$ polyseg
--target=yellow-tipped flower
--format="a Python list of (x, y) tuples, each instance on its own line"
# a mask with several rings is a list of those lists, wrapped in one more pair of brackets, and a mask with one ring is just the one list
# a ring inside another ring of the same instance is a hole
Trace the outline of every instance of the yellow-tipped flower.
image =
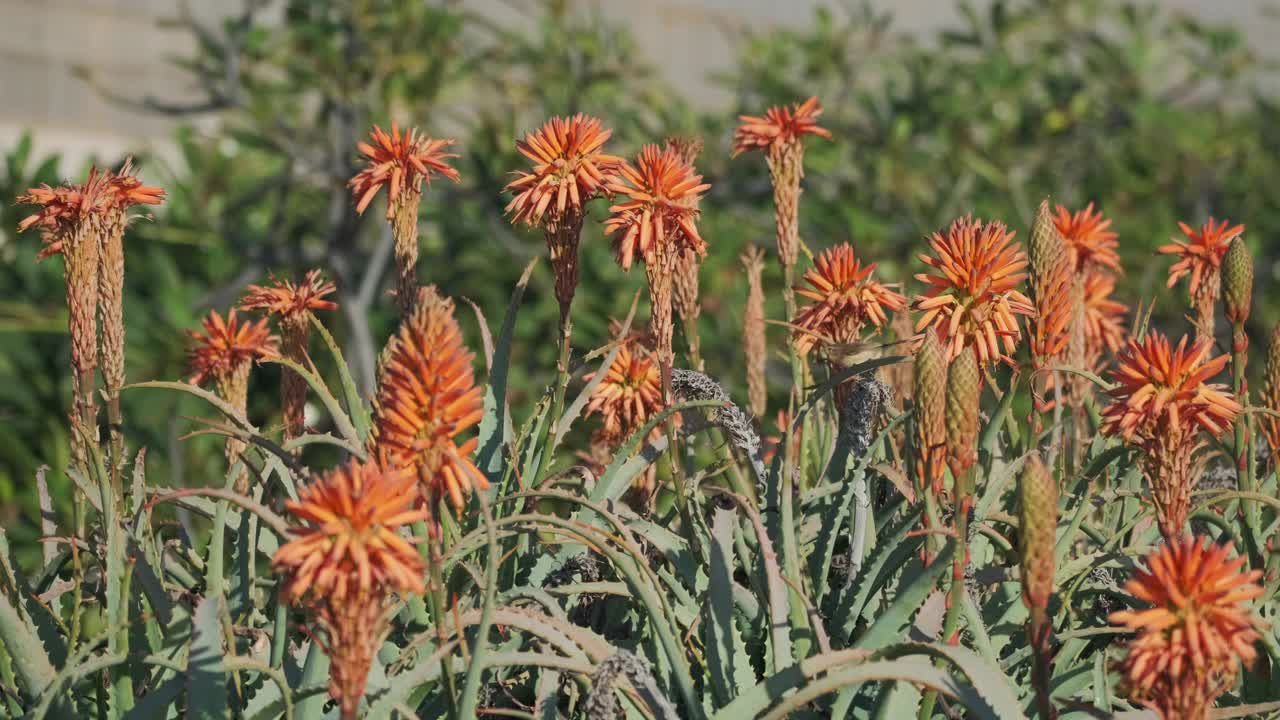
[(806, 286), (796, 288), (797, 294), (814, 301), (801, 311), (794, 323), (796, 327), (794, 343), (799, 354), (807, 354), (816, 344), (851, 345), (860, 341), (864, 327), (869, 324), (879, 331), (888, 321), (888, 311), (898, 312), (906, 308), (906, 297), (871, 277), (877, 266), (874, 262), (863, 266), (848, 243), (843, 243), (820, 253), (814, 267), (803, 275)]
[(1113, 613), (1109, 621), (1136, 632), (1118, 669), (1122, 675), (1122, 688), (1133, 701), (1152, 709), (1168, 720), (1204, 720), (1217, 699), (1235, 684), (1241, 664), (1250, 668), (1257, 655), (1255, 646), (1264, 625), (1245, 603), (1264, 594), (1257, 582), (1261, 571), (1242, 572), (1245, 557), (1230, 559), (1232, 544), (1220, 546), (1197, 537), (1186, 536), (1161, 545), (1147, 559), (1148, 570), (1140, 570), (1124, 587), (1136, 599), (1152, 607)]
[(943, 233), (934, 233), (929, 242), (933, 253), (918, 256), (935, 271), (916, 275), (916, 279), (930, 287), (913, 305), (922, 314), (916, 325), (917, 332), (933, 326), (946, 348), (948, 359), (953, 360), (967, 349), (976, 352), (983, 365), (1000, 361), (1012, 364), (1017, 342), (1021, 337), (1017, 316), (1034, 316), (1037, 312), (1030, 300), (1018, 289), (1026, 278), (1027, 258), (1003, 223), (989, 223), (966, 217), (958, 219)]

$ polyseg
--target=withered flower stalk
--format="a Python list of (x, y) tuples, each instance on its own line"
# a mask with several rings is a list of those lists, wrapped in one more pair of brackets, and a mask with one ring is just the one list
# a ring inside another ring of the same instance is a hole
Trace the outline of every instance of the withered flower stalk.
[(767, 391), (766, 376), (767, 354), (766, 329), (762, 277), (764, 261), (764, 251), (752, 244), (739, 256), (747, 276), (748, 290), (743, 319), (743, 349), (746, 362), (746, 372), (750, 410), (755, 417), (763, 418), (767, 411)]
[[(702, 256), (686, 246), (678, 252), (675, 264), (673, 302), (675, 311), (681, 320), (692, 368), (701, 371), (704, 367), (700, 349), (700, 337), (698, 322), (701, 312), (699, 293), (699, 272)], [(693, 166), (704, 146), (701, 138), (672, 137), (666, 140), (666, 146), (676, 152), (688, 165)], [(693, 207), (697, 206), (698, 198), (690, 196), (682, 201)]]

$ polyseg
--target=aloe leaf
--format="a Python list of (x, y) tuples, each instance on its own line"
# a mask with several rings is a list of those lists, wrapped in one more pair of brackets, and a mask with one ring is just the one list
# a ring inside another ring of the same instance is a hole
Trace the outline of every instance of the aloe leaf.
[(886, 527), (879, 542), (857, 576), (843, 586), (837, 594), (831, 596), (834, 600), (832, 610), (827, 614), (832, 620), (829, 626), (834, 629), (834, 636), (843, 640), (851, 636), (868, 601), (872, 595), (916, 548), (921, 542), (919, 538), (909, 537), (909, 533), (916, 528), (921, 510), (919, 504), (909, 510), (893, 524)]
[(187, 665), (187, 720), (221, 720), (227, 716), (229, 705), (225, 674), (226, 670), (220, 625), (223, 597), (219, 594), (212, 594), (202, 599), (194, 611), (190, 654)]
[(488, 380), (483, 401), (483, 414), (478, 431), (477, 466), (486, 476), (492, 486), (498, 488), (506, 471), (506, 460), (501, 449), (510, 442), (511, 433), (509, 413), (507, 409), (507, 386), (510, 354), (515, 325), (524, 293), (537, 260), (535, 259), (527, 265), (513, 291), (493, 353)]
[(279, 357), (262, 362), (279, 364), (290, 369), (306, 381), (308, 385), (320, 400), (330, 415), (340, 435), (353, 445), (358, 446), (362, 444), (362, 439), (367, 433), (363, 434), (358, 431), (350, 418), (324, 383), (317, 375), (298, 363), (287, 358)]
[(55, 672), (44, 647), (37, 637), (32, 627), (24, 620), (5, 594), (0, 592), (0, 637), (3, 641), (4, 647), (11, 659), (20, 690), (26, 698), (37, 698), (54, 682)]
[(903, 629), (909, 625), (912, 617), (927, 597), (936, 587), (943, 574), (951, 569), (950, 557), (955, 551), (955, 542), (949, 542), (928, 567), (921, 568), (918, 558), (909, 564), (890, 604), (858, 639), (853, 647), (861, 649), (877, 649), (885, 646), (902, 636)]
[(735, 628), (732, 587), (734, 582), (733, 526), (736, 521), (736, 514), (728, 509), (715, 510), (712, 523), (712, 542), (710, 546), (709, 590), (703, 624), (706, 634), (704, 642), (707, 649), (707, 668), (712, 681), (712, 687), (721, 704), (727, 704), (742, 689), (737, 683), (741, 666), (747, 659), (737, 653), (742, 641)]
[[(626, 476), (622, 471), (642, 443), (656, 427), (674, 413), (694, 408), (715, 407), (722, 405), (720, 401), (691, 401), (673, 405), (662, 410), (651, 417), (645, 426), (633, 433), (618, 451), (612, 462), (598, 481), (596, 487), (589, 497), (594, 503), (619, 498), (629, 487), (634, 475)], [(659, 443), (656, 441), (650, 445), (656, 449)], [(647, 459), (645, 465), (653, 461)]]
[(353, 376), (341, 350), (329, 331), (316, 316), (312, 314), (312, 324), (316, 329), (334, 358), (339, 375), (340, 383), (347, 412), (355, 431), (357, 444), (367, 441), (371, 425), (370, 414), (361, 397)]

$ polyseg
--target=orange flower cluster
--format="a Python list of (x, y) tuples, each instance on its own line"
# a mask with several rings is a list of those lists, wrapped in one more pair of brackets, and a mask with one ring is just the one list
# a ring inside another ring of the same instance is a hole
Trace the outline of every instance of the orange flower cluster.
[(1204, 720), (1218, 697), (1234, 685), (1241, 663), (1250, 668), (1257, 654), (1254, 646), (1264, 625), (1244, 604), (1264, 594), (1257, 582), (1261, 571), (1241, 572), (1245, 557), (1230, 559), (1232, 544), (1220, 546), (1189, 535), (1159, 547), (1147, 559), (1148, 570), (1141, 570), (1124, 586), (1131, 595), (1153, 607), (1112, 613), (1110, 621), (1137, 632), (1119, 669), (1123, 677), (1123, 687), (1133, 701), (1153, 709), (1166, 719)]
[[(412, 312), (384, 349), (382, 369), (376, 397), (370, 453), (392, 466), (414, 468), (427, 509), (433, 512), (446, 497), (456, 512), (462, 509), (465, 495), (475, 488), (486, 491), (488, 483), (470, 459), (479, 441), (474, 437), (458, 444), (458, 437), (478, 423), (483, 414), (481, 389), (475, 385), (472, 364), (475, 355), (465, 346), (454, 315), (453, 302), (438, 295), (433, 287), (424, 288)], [(432, 523), (433, 530), (438, 532), (438, 524)]]
[(356, 210), (361, 215), (381, 188), (387, 187), (387, 219), (391, 221), (407, 193), (419, 193), (423, 179), (429, 183), (434, 175), (439, 174), (457, 182), (460, 174), (446, 162), (459, 156), (445, 151), (455, 141), (443, 139), (432, 139), (411, 128), (401, 135), (397, 124), (393, 122), (390, 134), (375, 125), (371, 133), (371, 142), (359, 142), (356, 147), (367, 160), (367, 167), (355, 175), (348, 184), (357, 200)]
[(276, 551), (271, 567), (283, 576), (282, 595), (290, 602), (303, 604), (324, 631), (324, 638), (318, 638), (331, 660), (329, 695), (339, 703), (343, 718), (355, 718), (372, 661), (388, 630), (391, 594), (423, 593), (425, 565), (416, 547), (401, 534), (403, 527), (430, 516), (426, 509), (413, 509), (418, 497), (412, 472), (387, 469), (375, 462), (363, 463), (354, 460), (322, 476), (300, 491), (298, 500), (285, 503), (288, 511), (299, 522), (289, 530), (296, 537)]
[[(626, 198), (609, 208), (611, 215), (603, 224), (607, 234), (623, 233), (615, 239), (618, 261), (624, 270), (630, 268), (637, 255), (649, 263), (659, 250), (687, 248), (705, 257), (706, 246), (695, 224), (698, 213), (696, 202), (709, 187), (676, 149), (651, 144), (643, 147), (634, 165), (624, 161), (617, 167), (616, 174), (608, 183), (608, 190)], [(675, 247), (665, 248), (670, 241)]]
[(1224, 385), (1207, 383), (1209, 379), (1220, 373), (1230, 359), (1225, 354), (1211, 359), (1212, 345), (1206, 340), (1197, 341), (1188, 349), (1185, 335), (1172, 349), (1168, 338), (1153, 330), (1142, 340), (1130, 339), (1110, 377), (1118, 384), (1109, 393), (1113, 402), (1103, 411), (1103, 429), (1106, 434), (1119, 436), (1128, 442), (1169, 434), (1189, 436), (1199, 429), (1216, 436), (1227, 428), (1242, 409)]
[(1112, 401), (1103, 411), (1103, 432), (1142, 448), (1144, 473), (1151, 487), (1161, 533), (1171, 541), (1180, 536), (1189, 510), (1190, 496), (1197, 477), (1196, 456), (1200, 448), (1199, 431), (1219, 436), (1241, 411), (1241, 407), (1223, 385), (1206, 382), (1221, 371), (1229, 358), (1225, 355), (1211, 359), (1212, 342), (1206, 339), (1197, 340), (1188, 350), (1186, 336), (1172, 349), (1168, 338), (1153, 331), (1141, 340), (1131, 339), (1117, 360), (1117, 367), (1110, 373), (1115, 385), (1109, 392)]
[(1104, 218), (1100, 212), (1095, 211), (1093, 203), (1089, 203), (1083, 210), (1072, 213), (1062, 205), (1057, 205), (1053, 223), (1063, 239), (1073, 267), (1078, 272), (1103, 269), (1117, 273), (1121, 271), (1120, 259), (1116, 249), (1118, 245), (1118, 234), (1110, 229), (1111, 220)]
[(220, 383), (237, 374), (246, 373), (254, 361), (278, 357), (279, 338), (271, 334), (265, 317), (257, 322), (239, 320), (234, 309), (229, 311), (225, 318), (216, 311), (211, 311), (202, 322), (204, 332), (188, 331), (188, 335), (195, 342), (189, 353), (189, 363), (192, 373), (189, 381), (193, 384), (201, 384), (211, 378)]
[(587, 415), (599, 413), (604, 423), (602, 435), (598, 439), (614, 446), (638, 430), (662, 408), (662, 394), (658, 368), (649, 354), (640, 347), (632, 348), (625, 344), (618, 348), (618, 353), (594, 391), (587, 406)]
[(1087, 361), (1090, 368), (1099, 369), (1104, 361), (1104, 355), (1118, 352), (1126, 337), (1125, 317), (1129, 310), (1128, 306), (1113, 299), (1116, 280), (1114, 276), (1105, 272), (1096, 271), (1086, 273), (1083, 281), (1084, 313), (1084, 332)]
[(732, 155), (736, 156), (744, 152), (755, 149), (771, 149), (776, 146), (798, 143), (803, 136), (811, 134), (828, 139), (832, 137), (830, 131), (818, 126), (817, 121), (823, 110), (817, 97), (813, 96), (802, 103), (785, 106), (774, 106), (769, 108), (763, 117), (747, 115), (739, 115), (740, 126), (734, 132)]
[(249, 311), (257, 310), (282, 317), (303, 318), (313, 311), (338, 309), (337, 303), (323, 299), (337, 290), (333, 282), (324, 280), (319, 270), (314, 269), (307, 272), (302, 282), (296, 284), (292, 281), (273, 277), (270, 286), (249, 285), (241, 302), (241, 309)]
[(906, 308), (906, 297), (871, 277), (877, 266), (873, 263), (862, 265), (847, 242), (821, 252), (814, 265), (803, 277), (808, 286), (795, 288), (798, 294), (814, 301), (796, 317), (794, 339), (797, 352), (806, 355), (818, 342), (849, 346), (857, 341), (868, 322), (878, 331), (888, 322), (887, 311), (899, 312)]
[(1178, 260), (1169, 270), (1168, 287), (1173, 288), (1183, 276), (1189, 275), (1189, 291), (1194, 297), (1206, 290), (1211, 291), (1215, 299), (1217, 294), (1217, 279), (1222, 260), (1233, 239), (1243, 233), (1245, 226), (1241, 224), (1230, 226), (1227, 220), (1218, 223), (1211, 217), (1198, 232), (1182, 221), (1177, 224), (1187, 240), (1173, 239), (1173, 243), (1158, 247), (1158, 253), (1178, 256)]
[(542, 224), (549, 209), (553, 221), (564, 216), (566, 212), (581, 213), (586, 203), (607, 189), (608, 178), (622, 161), (617, 157), (606, 154), (601, 150), (613, 131), (603, 127), (599, 119), (579, 113), (569, 118), (553, 117), (538, 130), (527, 134), (523, 141), (517, 142), (517, 150), (533, 163), (532, 171), (515, 171), (516, 178), (503, 189), (516, 194), (505, 210), (512, 215), (512, 223)]
[(1026, 278), (1027, 258), (1004, 224), (963, 217), (954, 221), (945, 233), (934, 233), (929, 240), (933, 255), (923, 254), (918, 257), (937, 272), (917, 274), (916, 279), (927, 284), (929, 289), (915, 300), (914, 308), (923, 313), (916, 325), (917, 332), (933, 326), (946, 349), (947, 358), (950, 362), (966, 349), (974, 351), (983, 365), (999, 361), (1012, 364), (1017, 342), (1022, 335), (1016, 316), (1034, 316), (1035, 310), (1030, 300), (1018, 289)]

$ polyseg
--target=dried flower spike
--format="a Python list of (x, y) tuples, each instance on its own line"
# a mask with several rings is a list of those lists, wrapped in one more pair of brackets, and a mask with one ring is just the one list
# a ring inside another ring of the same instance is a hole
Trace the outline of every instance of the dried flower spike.
[[(481, 389), (475, 385), (472, 366), (474, 355), (465, 345), (454, 315), (453, 301), (441, 297), (432, 286), (424, 289), (411, 315), (405, 319), (385, 350), (376, 398), (370, 453), (395, 466), (413, 468), (427, 509), (434, 514), (440, 502), (447, 499), (456, 512), (462, 509), (464, 498), (472, 489), (486, 490), (489, 484), (470, 459), (479, 441), (474, 437), (459, 444), (458, 437), (478, 423), (483, 414)], [(439, 531), (438, 522), (430, 523), (434, 533)]]
[(357, 213), (362, 214), (379, 190), (386, 186), (387, 194), (386, 220), (392, 224), (398, 273), (397, 297), (402, 317), (408, 317), (417, 295), (416, 264), (418, 253), (418, 209), (421, 197), (421, 185), (438, 173), (458, 183), (459, 173), (447, 163), (458, 155), (446, 151), (454, 141), (432, 139), (411, 128), (402, 134), (394, 122), (389, 134), (376, 125), (371, 132), (370, 142), (360, 142), (356, 146), (367, 161), (366, 167), (351, 178), (348, 184), (357, 202)]
[[(699, 275), (701, 256), (691, 248), (685, 247), (677, 254), (673, 274), (673, 306), (676, 314), (681, 319), (692, 365), (695, 370), (702, 370), (698, 322), (701, 312), (699, 293)], [(702, 151), (703, 145), (701, 138), (672, 137), (666, 140), (666, 147), (678, 153), (683, 160), (692, 166)], [(691, 197), (686, 200), (696, 207), (699, 199)]]
[(767, 411), (767, 394), (766, 375), (767, 353), (764, 301), (762, 282), (764, 255), (761, 249), (752, 244), (739, 256), (747, 276), (748, 290), (743, 320), (743, 350), (746, 361), (749, 404), (752, 414), (761, 419)]
[(1232, 240), (1244, 231), (1245, 225), (1230, 226), (1228, 221), (1216, 222), (1212, 216), (1198, 232), (1185, 223), (1180, 222), (1179, 227), (1185, 236), (1185, 241), (1174, 238), (1172, 243), (1158, 248), (1158, 253), (1175, 255), (1179, 259), (1169, 270), (1168, 286), (1172, 289), (1183, 276), (1189, 276), (1189, 289), (1197, 314), (1197, 328), (1199, 336), (1212, 338), (1214, 326), (1214, 309), (1220, 293), (1220, 269), (1223, 258)]
[(878, 265), (874, 263), (862, 265), (847, 242), (821, 252), (812, 268), (803, 277), (807, 287), (796, 287), (796, 293), (814, 302), (796, 316), (794, 340), (798, 352), (805, 355), (817, 344), (841, 346), (856, 344), (861, 338), (863, 329), (870, 323), (878, 332), (888, 321), (887, 311), (899, 312), (906, 308), (906, 297), (871, 277)]
[(946, 348), (948, 360), (954, 360), (965, 348), (976, 352), (983, 365), (1001, 361), (1012, 364), (1017, 342), (1021, 336), (1017, 315), (1034, 316), (1036, 312), (1030, 300), (1017, 289), (1026, 277), (1027, 259), (1003, 223), (989, 223), (965, 217), (955, 220), (945, 233), (934, 233), (929, 242), (934, 255), (920, 255), (920, 259), (936, 271), (914, 276), (929, 286), (924, 295), (917, 297), (914, 307), (923, 313), (916, 325), (917, 332), (933, 326)]
[(1250, 668), (1257, 655), (1254, 646), (1264, 625), (1245, 603), (1264, 594), (1257, 582), (1261, 571), (1242, 572), (1245, 557), (1230, 559), (1232, 544), (1220, 546), (1199, 537), (1186, 536), (1162, 544), (1147, 559), (1148, 570), (1140, 570), (1124, 587), (1135, 599), (1152, 605), (1149, 609), (1120, 611), (1112, 614), (1109, 621), (1137, 632), (1129, 643), (1127, 655), (1118, 667), (1122, 677), (1122, 690), (1135, 702), (1150, 708), (1166, 719), (1204, 720), (1220, 696), (1234, 686), (1241, 664)]
[(401, 528), (430, 515), (425, 509), (412, 509), (418, 498), (413, 473), (384, 469), (375, 462), (363, 463), (354, 460), (322, 476), (300, 491), (298, 500), (285, 503), (288, 511), (299, 523), (289, 530), (296, 537), (277, 551), (272, 561), (273, 570), (283, 576), (282, 594), (292, 603), (301, 603), (325, 633), (319, 640), (331, 659), (330, 696), (338, 702), (344, 719), (355, 718), (374, 656), (389, 627), (392, 594), (423, 593), (425, 566), (418, 549), (401, 535)]
[[(308, 343), (313, 312), (337, 309), (337, 303), (323, 299), (337, 290), (334, 283), (324, 280), (319, 271), (314, 269), (307, 272), (301, 283), (273, 278), (270, 286), (250, 285), (241, 303), (241, 310), (259, 310), (279, 318), (283, 339), (283, 353), (286, 358), (304, 367), (309, 366)], [(284, 434), (286, 441), (299, 437), (305, 432), (305, 404), (307, 389), (306, 381), (293, 370), (286, 368), (282, 376), (282, 405), (284, 420)]]

